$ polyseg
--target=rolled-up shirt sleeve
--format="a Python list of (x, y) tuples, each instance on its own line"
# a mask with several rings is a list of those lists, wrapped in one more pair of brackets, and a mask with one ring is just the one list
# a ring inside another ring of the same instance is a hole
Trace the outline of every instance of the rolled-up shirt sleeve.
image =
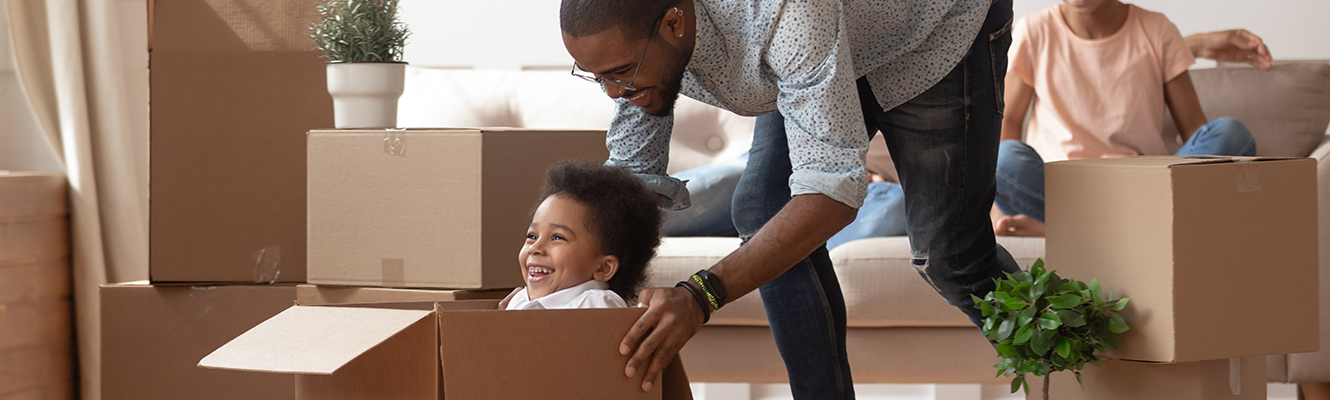
[(661, 194), (661, 207), (668, 210), (685, 210), (690, 204), (689, 194), (684, 183), (667, 175), (669, 152), (669, 143), (673, 126), (673, 116), (655, 116), (644, 112), (624, 99), (616, 99), (617, 109), (607, 132), (606, 145), (610, 155), (606, 165), (624, 168), (639, 178), (651, 189)]
[(868, 140), (856, 84), (856, 78), (840, 2), (831, 1), (791, 2), (781, 21), (768, 53), (768, 63), (779, 77), (777, 106), (784, 117), (792, 171), (789, 183), (792, 195), (820, 193), (854, 208), (861, 207), (866, 194), (867, 174), (865, 163)]

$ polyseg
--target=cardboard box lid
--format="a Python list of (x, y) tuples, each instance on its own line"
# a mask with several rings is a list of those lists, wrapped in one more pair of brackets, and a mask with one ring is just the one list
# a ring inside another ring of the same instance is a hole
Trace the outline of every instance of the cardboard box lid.
[(313, 307), (293, 306), (246, 332), (202, 359), (197, 366), (209, 368), (299, 374), (330, 375), (362, 354), (432, 314), (433, 310), (411, 310), (335, 307)]

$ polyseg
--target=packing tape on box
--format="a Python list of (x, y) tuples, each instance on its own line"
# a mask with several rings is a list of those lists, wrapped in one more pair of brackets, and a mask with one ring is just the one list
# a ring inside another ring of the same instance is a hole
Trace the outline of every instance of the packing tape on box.
[(1237, 189), (1239, 193), (1245, 193), (1261, 190), (1260, 178), (1256, 163), (1248, 160), (1239, 160), (1235, 163), (1237, 167), (1236, 180)]
[(405, 137), (406, 133), (404, 129), (388, 129), (384, 137), (384, 152), (390, 155), (404, 157), (406, 152), (406, 144)]
[(1229, 361), (1229, 384), (1232, 395), (1241, 395), (1241, 358), (1231, 358)]
[(276, 282), (280, 274), (280, 268), (279, 264), (281, 256), (281, 251), (280, 246), (271, 246), (256, 251), (256, 259), (253, 273), (254, 283), (263, 283), (270, 284)]

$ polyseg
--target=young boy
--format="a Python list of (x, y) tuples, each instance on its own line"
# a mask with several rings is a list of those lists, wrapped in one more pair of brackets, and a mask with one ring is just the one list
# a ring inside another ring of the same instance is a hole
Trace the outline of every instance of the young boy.
[[(1162, 136), (1165, 105), (1185, 143), (1177, 155), (1255, 155), (1255, 142), (1243, 124), (1229, 117), (1207, 122), (1186, 69), (1194, 63), (1193, 50), (1166, 16), (1114, 0), (1067, 0), (1063, 3), (1028, 16), (1013, 25), (1013, 41), (1009, 53), (1010, 66), (1005, 82), (1005, 108), (997, 170), (996, 205), (1003, 215), (995, 226), (997, 235), (1043, 236), (1044, 211), (1043, 162), (1058, 160), (1168, 154)], [(1034, 103), (1024, 143), (1020, 141), (1026, 113), (1033, 99)], [(1269, 58), (1261, 44), (1262, 56)]]
[(660, 242), (661, 213), (656, 195), (625, 170), (585, 161), (563, 161), (547, 171), (546, 181), (526, 235), (526, 241), (518, 255), (519, 266), (527, 284), (505, 299), (507, 310), (626, 307), (646, 278), (646, 268)]

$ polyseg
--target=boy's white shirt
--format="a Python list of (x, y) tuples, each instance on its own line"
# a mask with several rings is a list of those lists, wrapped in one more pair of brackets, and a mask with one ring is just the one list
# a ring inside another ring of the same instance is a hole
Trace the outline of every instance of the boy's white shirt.
[(608, 283), (595, 280), (590, 280), (581, 284), (560, 290), (535, 300), (531, 300), (525, 287), (515, 294), (505, 310), (567, 309), (586, 308), (620, 308), (627, 307), (626, 302), (617, 294), (608, 288)]

